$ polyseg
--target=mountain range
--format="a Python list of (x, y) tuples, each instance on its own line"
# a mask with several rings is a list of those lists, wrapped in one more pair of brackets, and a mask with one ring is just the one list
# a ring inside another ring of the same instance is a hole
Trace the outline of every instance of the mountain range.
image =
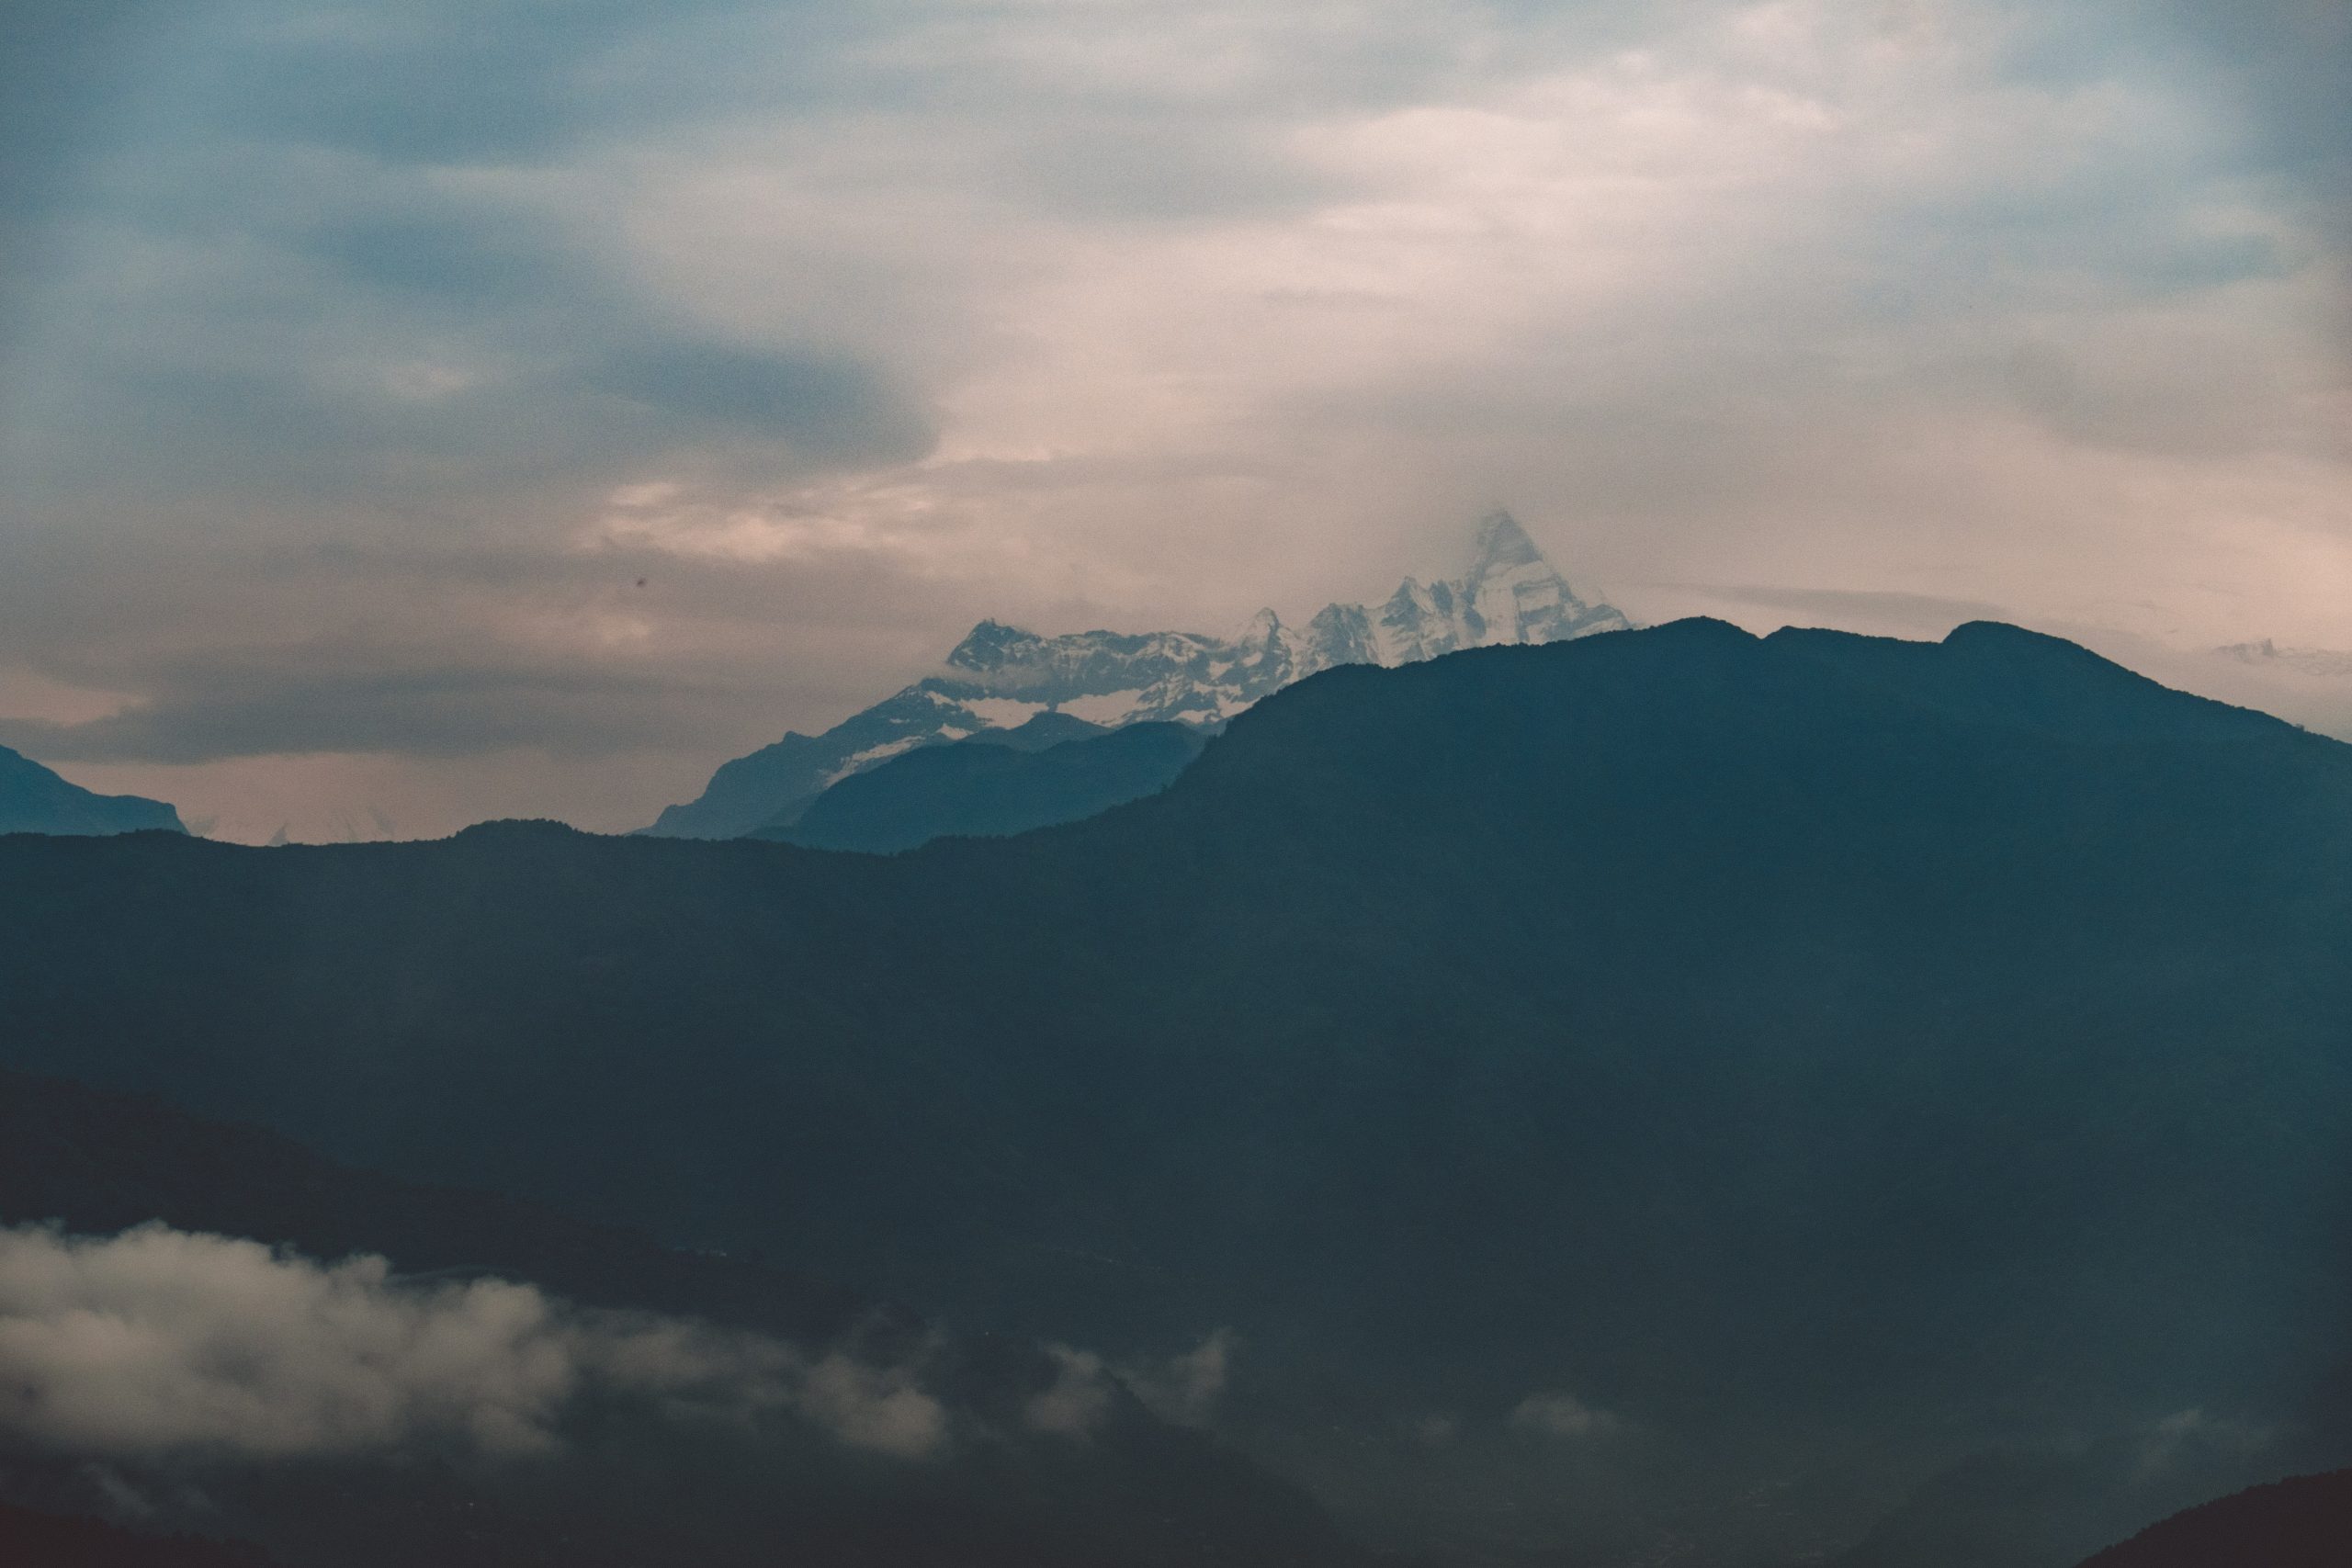
[(760, 1253), (947, 1326), (1147, 1367), (1215, 1346), (1227, 1372), (1210, 1430), (1374, 1544), (1452, 1562), (1942, 1568), (1957, 1541), (1997, 1541), (2004, 1568), (2058, 1568), (2205, 1496), (2351, 1461), (2352, 1077), (2352, 747), (2159, 686), (2060, 640), (1982, 622), (1930, 644), (1692, 623), (1319, 673), (1240, 712), (1165, 789), (1077, 823), (872, 857), (769, 843), (590, 838), (550, 824), (490, 824), (438, 843), (254, 850), (157, 835), (0, 841), (1, 1060), (266, 1125), (357, 1166), (561, 1205), (676, 1247)]
[(49, 769), (6, 747), (0, 747), (0, 834), (103, 835), (147, 830), (186, 831), (174, 807), (140, 796), (99, 795), (74, 784)]
[(1214, 728), (1272, 693), (1319, 671), (1349, 664), (1401, 665), (1474, 647), (1559, 641), (1628, 626), (1626, 616), (1606, 604), (1584, 602), (1550, 565), (1515, 519), (1498, 511), (1477, 525), (1468, 566), (1460, 578), (1425, 585), (1408, 577), (1381, 606), (1329, 604), (1300, 632), (1266, 609), (1237, 637), (1175, 632), (1125, 634), (1098, 630), (1048, 637), (990, 620), (981, 622), (947, 657), (945, 668), (814, 737), (790, 732), (780, 741), (720, 766), (698, 799), (666, 808), (647, 833), (662, 837), (728, 838), (791, 827), (820, 795), (838, 781), (913, 749), (1012, 728), (1043, 713), (1064, 714), (1106, 728), (1155, 721)]

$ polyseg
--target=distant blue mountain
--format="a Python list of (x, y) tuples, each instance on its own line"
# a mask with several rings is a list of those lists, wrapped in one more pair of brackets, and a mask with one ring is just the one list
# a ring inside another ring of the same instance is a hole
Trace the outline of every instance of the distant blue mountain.
[(138, 796), (99, 795), (71, 784), (49, 769), (5, 747), (0, 747), (0, 833), (32, 833), (56, 835), (107, 835), (149, 829), (185, 832), (184, 826), (172, 805)]
[[(946, 836), (998, 837), (1084, 818), (1165, 788), (1199, 752), (1206, 739), (1197, 728), (1176, 723), (1143, 723), (1107, 732), (1068, 716), (1046, 714), (1012, 730), (911, 750), (832, 785), (791, 823), (769, 828), (753, 836), (827, 849), (893, 853)], [(1029, 750), (1042, 726), (1046, 734), (1077, 731), (1076, 738)]]

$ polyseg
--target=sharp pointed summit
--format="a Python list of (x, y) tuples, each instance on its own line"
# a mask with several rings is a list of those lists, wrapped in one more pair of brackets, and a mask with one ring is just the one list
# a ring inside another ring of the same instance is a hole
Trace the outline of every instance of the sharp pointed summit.
[[(1470, 568), (1461, 579), (1425, 585), (1408, 577), (1379, 611), (1369, 660), (1392, 665), (1490, 644), (1550, 642), (1629, 626), (1627, 618), (1607, 604), (1588, 604), (1577, 595), (1510, 512), (1498, 510), (1481, 520), (1476, 530)], [(1329, 662), (1359, 661), (1335, 658)]]
[(1545, 564), (1539, 549), (1515, 518), (1507, 511), (1498, 509), (1484, 517), (1476, 526), (1475, 556), (1467, 578), (1475, 581), (1495, 571)]
[(1035, 642), (1034, 635), (988, 617), (978, 624), (947, 657), (946, 663), (952, 668), (978, 671), (992, 670), (1005, 662), (1009, 656), (1016, 657), (1023, 644)]
[(1394, 666), (1480, 646), (1557, 641), (1629, 626), (1627, 618), (1608, 604), (1580, 600), (1510, 513), (1498, 509), (1479, 521), (1472, 535), (1470, 569), (1459, 579), (1424, 584), (1410, 577), (1379, 607), (1335, 603), (1319, 611), (1301, 632), (1267, 608), (1232, 638), (1178, 632), (1120, 634), (1100, 630), (1048, 637), (985, 618), (950, 652), (943, 671), (816, 737), (795, 735), (720, 768), (699, 800), (666, 809), (650, 833), (717, 839), (787, 827), (831, 784), (914, 748), (1014, 728), (1043, 712), (1060, 713), (1106, 728), (1149, 721), (1216, 726), (1278, 689), (1325, 669), (1361, 662)]
[(1470, 572), (1456, 586), (1456, 597), (1469, 636), (1457, 647), (1490, 643), (1536, 643), (1556, 641), (1599, 630), (1622, 629), (1630, 623), (1611, 606), (1586, 604), (1550, 564), (1510, 513), (1498, 510), (1482, 520), (1477, 529), (1476, 556)]

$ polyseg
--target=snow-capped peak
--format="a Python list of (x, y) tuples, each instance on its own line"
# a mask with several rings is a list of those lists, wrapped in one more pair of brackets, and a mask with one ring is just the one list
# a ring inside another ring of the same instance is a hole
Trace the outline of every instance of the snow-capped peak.
[(978, 671), (992, 671), (1032, 652), (1041, 640), (1033, 633), (989, 618), (978, 622), (949, 655), (945, 662), (952, 668)]
[(979, 622), (948, 656), (940, 672), (818, 737), (795, 737), (721, 770), (701, 801), (669, 810), (653, 831), (728, 837), (790, 818), (828, 783), (910, 747), (1021, 723), (1040, 712), (1065, 711), (1108, 728), (1150, 720), (1218, 724), (1287, 684), (1332, 666), (1360, 663), (1398, 665), (1489, 644), (1555, 642), (1630, 625), (1614, 607), (1578, 599), (1510, 513), (1497, 510), (1476, 525), (1469, 570), (1459, 579), (1425, 584), (1409, 578), (1379, 607), (1335, 603), (1316, 614), (1304, 633), (1293, 630), (1269, 607), (1232, 638), (1176, 632), (1122, 634), (1100, 630), (1046, 637), (989, 619)]
[(1475, 554), (1464, 581), (1475, 583), (1495, 574), (1532, 566), (1551, 570), (1533, 542), (1509, 511), (1498, 510), (1482, 518), (1476, 527)]

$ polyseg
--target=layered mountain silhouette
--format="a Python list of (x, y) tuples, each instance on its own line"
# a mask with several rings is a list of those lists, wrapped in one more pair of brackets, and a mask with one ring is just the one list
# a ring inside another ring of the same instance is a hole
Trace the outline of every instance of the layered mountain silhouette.
[(1629, 625), (1615, 608), (1579, 598), (1509, 513), (1498, 512), (1478, 524), (1468, 566), (1462, 578), (1425, 585), (1408, 578), (1382, 606), (1330, 604), (1299, 632), (1265, 609), (1238, 638), (1187, 633), (1121, 634), (1093, 631), (1050, 637), (984, 620), (949, 655), (944, 669), (815, 737), (796, 734), (719, 768), (698, 800), (667, 808), (648, 833), (659, 836), (725, 838), (792, 827), (812, 801), (836, 782), (914, 749), (1012, 728), (1039, 714), (1067, 715), (1108, 728), (1146, 721), (1214, 727), (1272, 693), (1320, 670), (1349, 664), (1398, 665), (1474, 647), (1565, 640)]
[(175, 808), (164, 803), (131, 795), (106, 796), (74, 785), (49, 769), (5, 747), (0, 747), (0, 834), (106, 835), (153, 829), (178, 832), (185, 830)]
[[(2352, 1339), (2352, 748), (2155, 685), (2065, 642), (1980, 622), (1930, 645), (1690, 621), (1645, 631), (1322, 671), (1241, 712), (1166, 789), (1081, 822), (874, 857), (769, 843), (598, 840), (547, 824), (493, 824), (438, 843), (256, 851), (164, 837), (0, 843), (6, 1059), (263, 1122), (364, 1166), (563, 1203), (681, 1246), (760, 1251), (951, 1323), (1141, 1361), (1229, 1331), (1230, 1372), (1215, 1428), (1379, 1542), (1457, 1561), (1838, 1561), (1925, 1568), (1937, 1517), (1998, 1520), (2007, 1568), (2060, 1568), (2179, 1505), (2268, 1475), (2340, 1466), (2341, 1416), (2311, 1406)], [(2075, 1443), (2131, 1462), (2072, 1470), (2060, 1525), (1994, 1457)]]

